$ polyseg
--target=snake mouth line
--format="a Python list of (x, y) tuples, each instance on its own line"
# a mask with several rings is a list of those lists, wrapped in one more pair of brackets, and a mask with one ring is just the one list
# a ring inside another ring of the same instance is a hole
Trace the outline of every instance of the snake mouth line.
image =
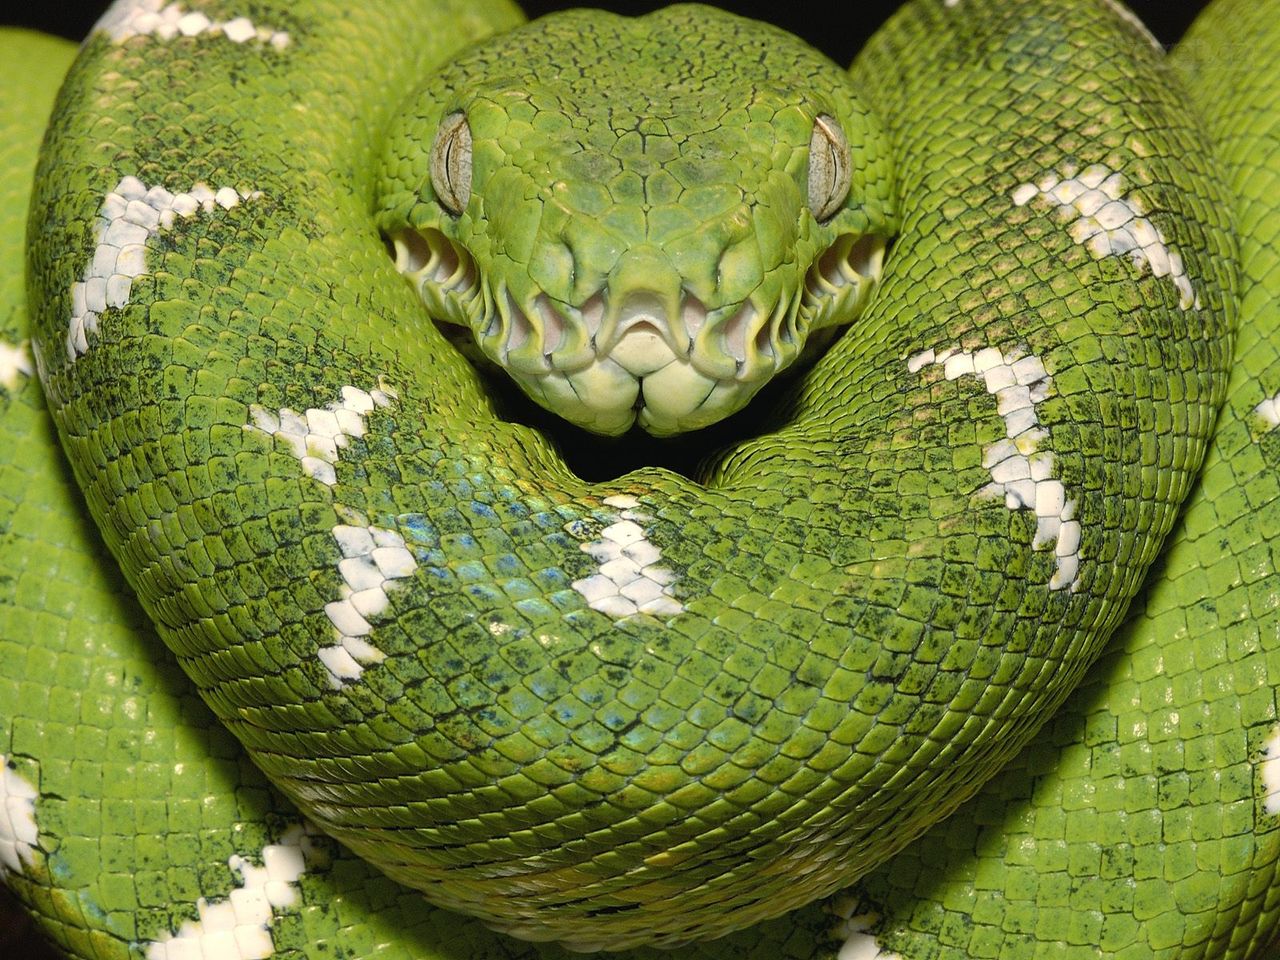
[[(390, 239), (396, 270), (409, 278), (435, 319), (476, 330), (476, 314), (486, 319), (476, 340), (498, 339), (495, 361), (530, 374), (580, 369), (609, 354), (629, 335), (662, 339), (674, 357), (684, 357), (699, 366), (699, 334), (707, 324), (709, 311), (701, 299), (684, 289), (673, 320), (668, 318), (666, 306), (655, 293), (629, 293), (615, 312), (608, 311), (606, 286), (575, 306), (537, 291), (523, 308), (507, 290), (496, 293), (486, 287), (469, 251), (436, 230), (415, 231), (406, 228)], [(884, 237), (843, 235), (817, 257), (804, 275), (799, 297), (785, 291), (771, 308), (749, 298), (715, 312), (721, 356), (704, 362), (706, 373), (723, 377), (726, 357), (732, 360), (735, 375), (741, 375), (750, 353), (775, 359), (781, 352), (775, 344), (798, 345), (810, 330), (849, 323), (867, 290), (880, 276), (886, 245)]]
[(462, 329), (444, 332), (474, 361), (477, 351), (507, 372), (536, 401), (589, 430), (619, 433), (637, 419), (650, 432), (673, 433), (709, 424), (739, 409), (764, 383), (793, 364), (807, 349), (828, 345), (833, 337), (809, 335), (847, 325), (862, 311), (880, 276), (886, 245), (884, 237), (842, 235), (814, 259), (803, 273), (765, 292), (763, 283), (744, 299), (712, 308), (685, 286), (664, 292), (647, 289), (613, 290), (607, 282), (576, 305), (565, 302), (536, 287), (519, 298), (501, 282), (488, 279), (465, 247), (435, 229), (403, 229), (391, 235), (388, 244), (396, 269), (410, 281), (433, 319)]

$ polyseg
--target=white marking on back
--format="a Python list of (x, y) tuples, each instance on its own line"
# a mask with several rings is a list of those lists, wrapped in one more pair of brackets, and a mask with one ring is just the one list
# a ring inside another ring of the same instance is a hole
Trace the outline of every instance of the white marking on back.
[(885, 950), (869, 931), (881, 918), (875, 913), (856, 913), (860, 905), (854, 898), (845, 898), (836, 902), (830, 909), (844, 921), (837, 927), (837, 933), (845, 938), (837, 956), (837, 960), (903, 960), (899, 954)]
[(277, 49), (282, 49), (290, 43), (289, 33), (255, 25), (247, 17), (238, 17), (224, 21), (215, 21), (199, 11), (188, 12), (181, 3), (162, 0), (117, 0), (98, 21), (94, 29), (107, 33), (117, 44), (136, 36), (153, 36), (163, 40), (170, 40), (176, 37), (219, 36), (238, 44), (253, 40), (267, 43)]
[(370, 621), (384, 613), (389, 604), (388, 591), (396, 585), (395, 581), (410, 577), (417, 568), (417, 562), (399, 533), (376, 526), (343, 524), (334, 527), (332, 532), (342, 555), (337, 567), (343, 580), (339, 600), (325, 605), (325, 612), (338, 635), (338, 644), (320, 649), (318, 656), (329, 674), (330, 682), (335, 689), (359, 679), (367, 665), (384, 661), (386, 655), (366, 640), (373, 628)]
[(1039, 451), (1039, 443), (1048, 438), (1048, 431), (1039, 425), (1036, 406), (1048, 396), (1053, 381), (1039, 357), (1014, 350), (1007, 355), (995, 348), (986, 348), (973, 353), (952, 349), (938, 353), (931, 349), (907, 359), (908, 372), (917, 373), (929, 364), (941, 366), (947, 381), (970, 375), (982, 378), (988, 392), (997, 398), (997, 411), (1005, 422), (1006, 437), (983, 450), (983, 466), (989, 470), (993, 480), (977, 492), (981, 496), (1003, 498), (1009, 510), (1029, 510), (1036, 515), (1036, 531), (1033, 550), (1054, 549), (1057, 567), (1049, 585), (1052, 590), (1075, 587), (1080, 559), (1081, 524), (1075, 519), (1076, 501), (1067, 499), (1064, 484), (1053, 477), (1057, 460), (1051, 451)]
[(170, 932), (146, 947), (146, 960), (267, 960), (276, 950), (270, 930), (275, 914), (296, 906), (299, 902), (297, 885), (306, 868), (308, 855), (311, 851), (311, 838), (306, 828), (299, 825), (288, 829), (278, 843), (263, 847), (259, 867), (242, 856), (234, 855), (228, 859), (229, 869), (240, 874), (241, 887), (231, 892), (227, 899), (210, 902), (202, 897), (197, 902), (198, 920), (184, 922), (176, 934)]
[(642, 522), (652, 518), (635, 509), (640, 504), (633, 496), (617, 495), (604, 498), (604, 504), (621, 509), (619, 520), (602, 530), (599, 539), (580, 545), (580, 549), (590, 554), (600, 565), (597, 573), (570, 584), (592, 608), (617, 620), (642, 612), (657, 617), (673, 616), (684, 611), (683, 605), (675, 598), (672, 586), (676, 578), (671, 570), (660, 565), (661, 550), (648, 539)]
[(251, 405), (250, 412), (253, 422), (243, 428), (283, 439), (300, 462), (307, 475), (329, 486), (335, 485), (337, 480), (334, 464), (338, 462), (340, 450), (347, 446), (351, 438), (365, 436), (367, 416), (376, 408), (387, 408), (397, 396), (394, 390), (383, 384), (368, 392), (352, 386), (343, 386), (340, 399), (322, 408), (311, 408), (302, 413), (286, 408), (273, 412), (257, 404)]
[(1280, 815), (1280, 727), (1276, 727), (1264, 746), (1261, 767), (1261, 776), (1265, 791), (1264, 804), (1265, 811), (1272, 816)]
[(1022, 184), (1012, 191), (1011, 198), (1016, 206), (1022, 206), (1041, 196), (1056, 205), (1059, 219), (1068, 225), (1068, 232), (1077, 243), (1085, 246), (1096, 259), (1127, 255), (1137, 268), (1149, 267), (1154, 277), (1169, 277), (1177, 288), (1180, 308), (1200, 307), (1200, 303), (1179, 253), (1171, 248), (1161, 230), (1150, 220), (1140, 199), (1126, 194), (1124, 176), (1100, 164), (1093, 164), (1077, 175), (1072, 167), (1064, 170), (1065, 178), (1049, 173), (1035, 183)]
[(88, 351), (88, 335), (97, 333), (99, 316), (109, 307), (122, 308), (128, 304), (133, 279), (146, 274), (146, 244), (150, 238), (171, 228), (178, 217), (188, 219), (200, 212), (208, 213), (217, 208), (231, 209), (242, 201), (260, 196), (259, 192), (242, 193), (228, 186), (215, 190), (202, 183), (195, 184), (189, 192), (175, 194), (158, 185), (149, 188), (134, 176), (125, 176), (104, 200), (97, 224), (97, 245), (82, 280), (72, 284), (72, 313), (67, 338), (68, 357), (73, 361)]
[(1255, 407), (1253, 412), (1258, 416), (1270, 427), (1280, 426), (1280, 394), (1263, 400)]
[(0, 755), (0, 878), (9, 873), (20, 873), (24, 863), (29, 865), (33, 862), (38, 844), (38, 829), (35, 817), (35, 804), (38, 794), (34, 786), (10, 766), (6, 755)]
[(15, 391), (22, 379), (33, 375), (33, 366), (28, 341), (13, 344), (0, 341), (0, 385), (9, 391)]

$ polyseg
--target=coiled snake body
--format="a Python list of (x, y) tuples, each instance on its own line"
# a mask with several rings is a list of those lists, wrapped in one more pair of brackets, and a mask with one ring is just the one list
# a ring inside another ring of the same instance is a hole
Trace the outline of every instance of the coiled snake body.
[[(1218, 0), (1172, 70), (1134, 18), (1110, 0), (908, 2), (846, 74), (784, 33), (704, 8), (680, 7), (636, 21), (576, 12), (466, 45), (519, 20), (504, 4), (120, 2), (103, 17), (62, 86), (36, 174), (27, 244), (31, 363), (16, 310), (4, 331), (0, 618), (0, 871), (65, 952), (80, 957), (521, 957), (603, 949), (692, 957), (1250, 957), (1266, 946), (1276, 919), (1276, 512), (1280, 371), (1273, 342), (1280, 33), (1277, 5)], [(595, 484), (574, 475), (550, 438), (457, 353), (457, 340), (548, 408), (601, 433), (698, 429), (727, 414), (737, 437), (689, 477), (654, 464)], [(64, 53), (37, 46), (7, 83), (19, 91), (60, 73)], [(102, 541), (89, 531), (58, 463), (43, 397)], [(43, 124), (43, 100), (11, 95), (7, 130)], [(11, 171), (30, 169), (35, 139), (13, 136)], [(793, 375), (746, 406), (770, 375)]]

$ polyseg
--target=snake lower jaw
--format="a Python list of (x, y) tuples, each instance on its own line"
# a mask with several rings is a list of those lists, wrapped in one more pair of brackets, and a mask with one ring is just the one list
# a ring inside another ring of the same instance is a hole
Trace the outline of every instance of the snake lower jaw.
[(708, 426), (744, 406), (763, 384), (714, 378), (700, 372), (687, 358), (674, 359), (651, 371), (637, 376), (615, 357), (605, 357), (582, 369), (570, 372), (554, 371), (531, 376), (509, 368), (506, 373), (536, 402), (577, 426), (599, 435), (618, 436), (637, 426), (656, 437), (670, 436)]

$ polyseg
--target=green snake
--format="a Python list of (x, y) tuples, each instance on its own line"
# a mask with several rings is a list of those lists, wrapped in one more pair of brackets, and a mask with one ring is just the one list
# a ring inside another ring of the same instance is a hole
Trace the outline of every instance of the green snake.
[(6, 36), (0, 116), (5, 182), (0, 366), (0, 874), (61, 952), (79, 958), (553, 958), (606, 949), (631, 958), (1262, 958), (1280, 918), (1280, 736), (1277, 732), (1280, 354), (1280, 4), (1216, 0), (1170, 60), (1115, 0), (911, 0), (874, 36), (849, 73), (781, 31), (703, 7), (680, 7), (635, 20), (577, 11), (528, 25), (506, 3), (119, 0), (79, 51), (25, 33)]

